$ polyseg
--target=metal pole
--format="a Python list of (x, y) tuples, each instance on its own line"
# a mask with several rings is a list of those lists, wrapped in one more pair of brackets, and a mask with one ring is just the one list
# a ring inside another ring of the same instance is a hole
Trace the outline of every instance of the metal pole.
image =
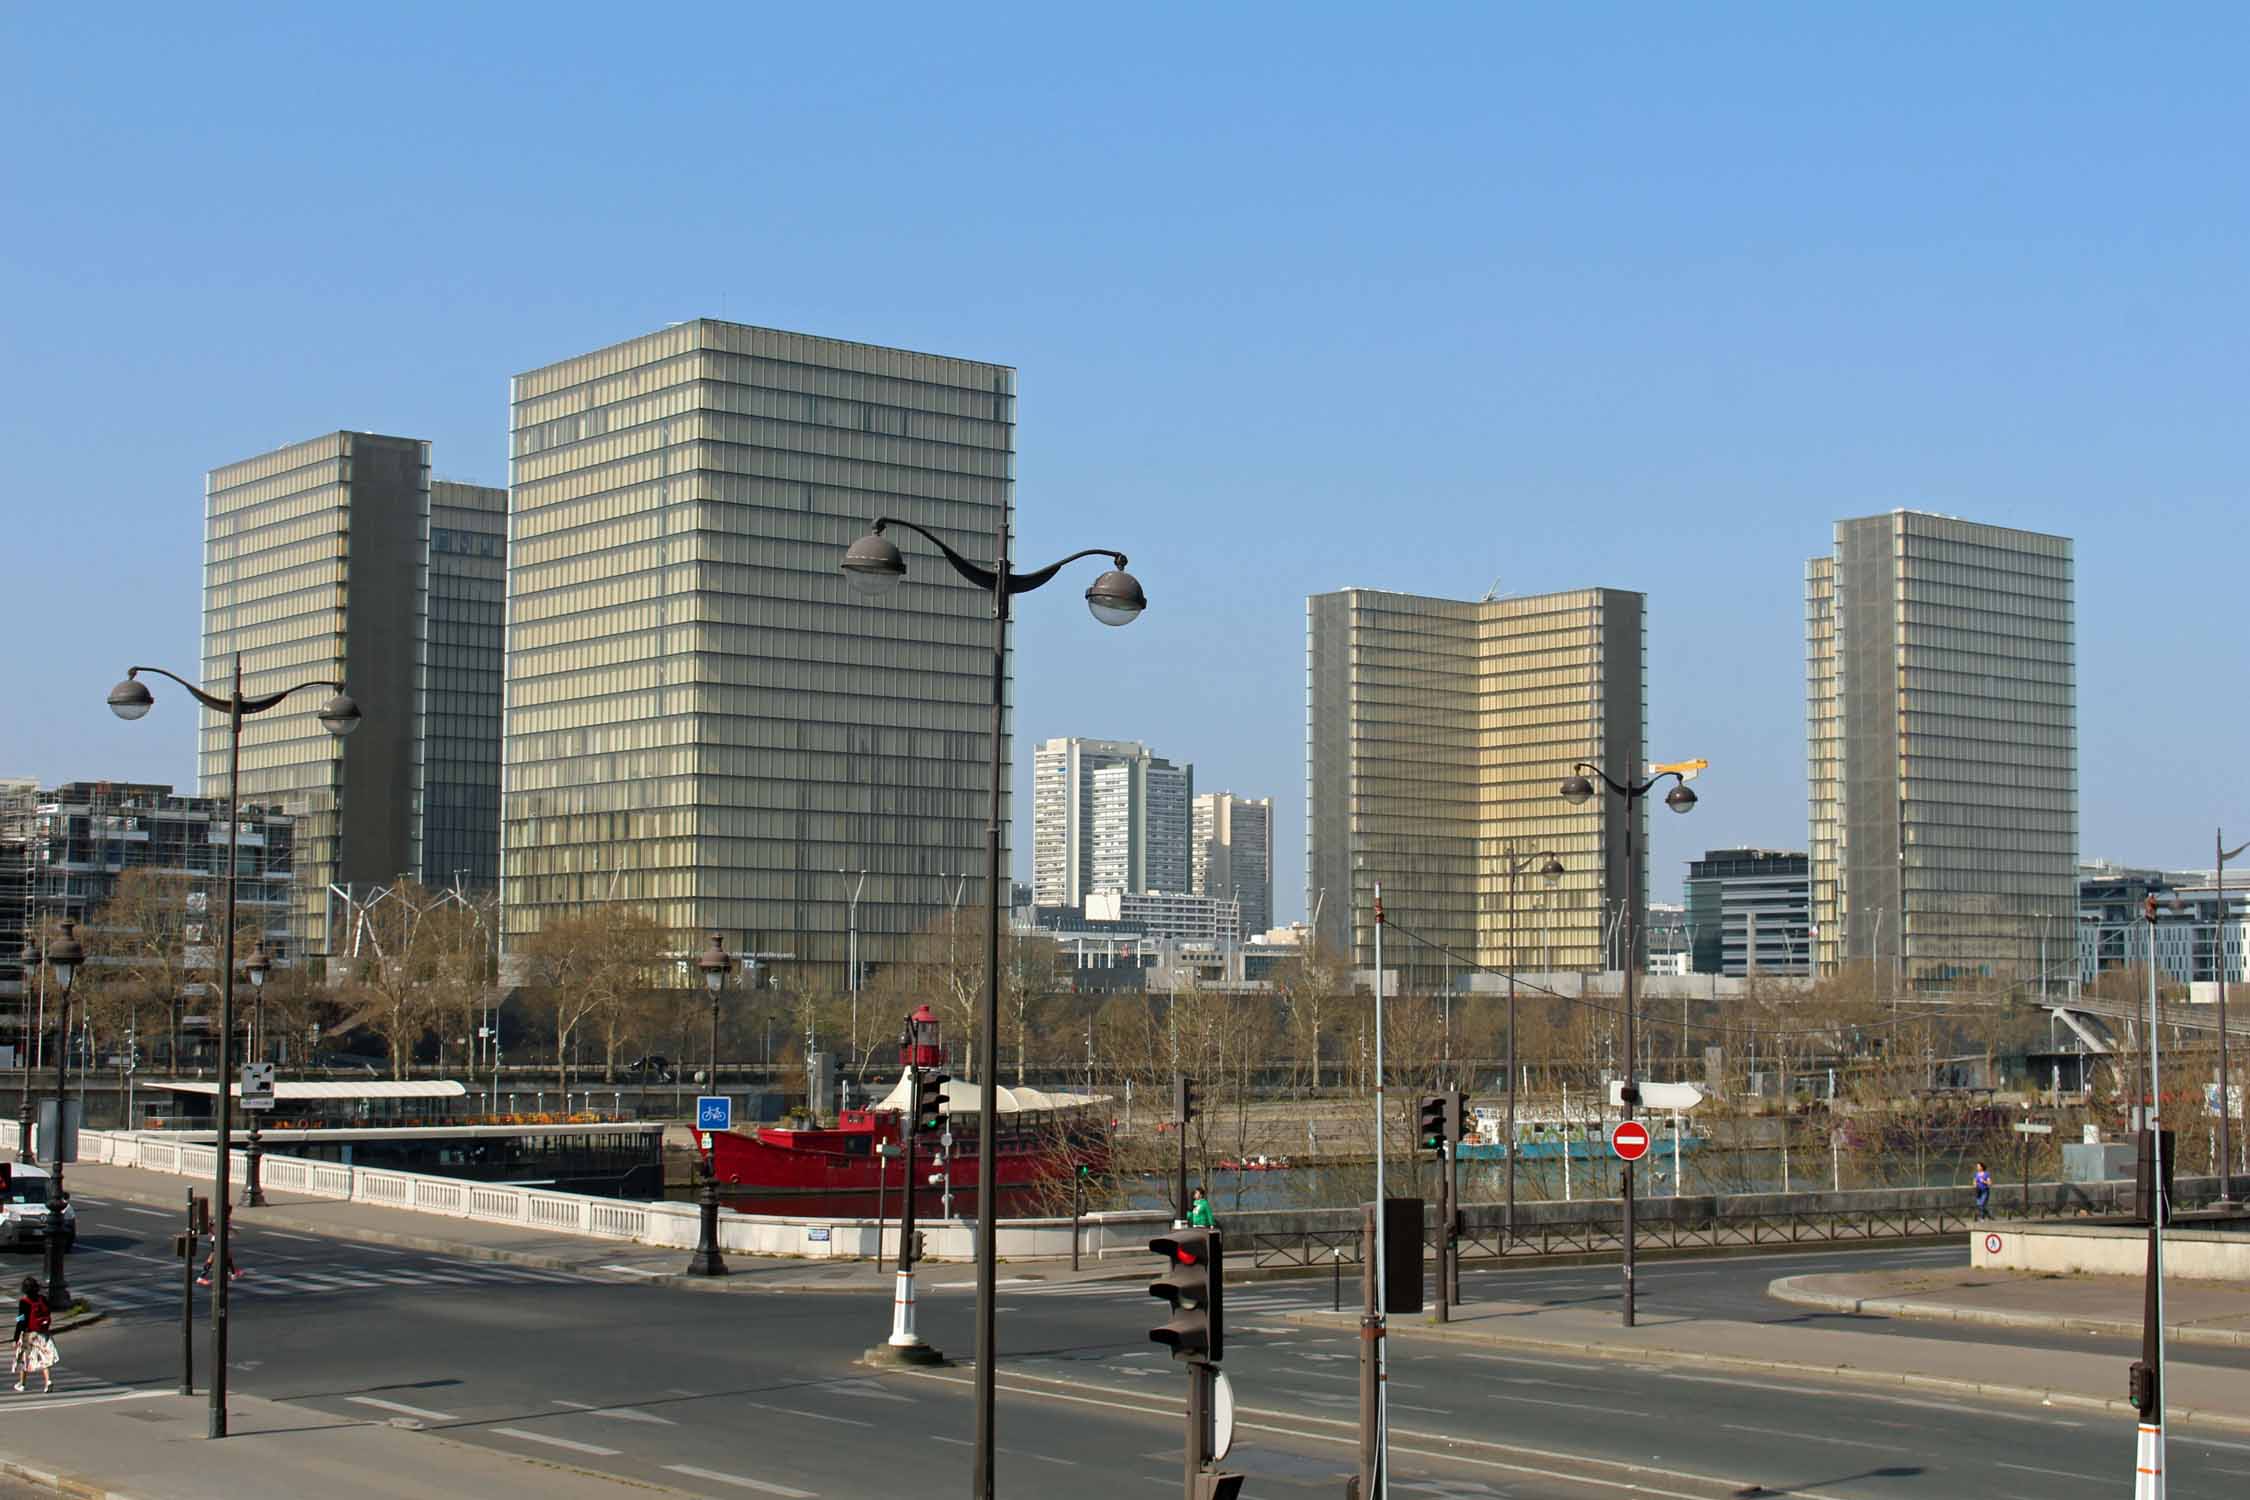
[(70, 1047), (71, 994), (76, 971), (61, 984), (55, 1086), (55, 1139), (48, 1144), (47, 1220), (44, 1247), (48, 1297), (52, 1306), (60, 1311), (72, 1305), (67, 1279), (65, 1242), (61, 1233), (65, 1202), (64, 1173), (68, 1152), (63, 1148), (70, 1135), (65, 1117), (67, 1109), (67, 1064)]
[(1073, 1176), (1072, 1238), (1071, 1249), (1073, 1272), (1080, 1270), (1081, 1250), (1080, 1244), (1084, 1178), (1082, 1169), (1074, 1169)]
[(990, 765), (990, 812), (986, 833), (987, 916), (985, 985), (977, 1044), (977, 1082), (982, 1092), (979, 1119), (976, 1258), (977, 1307), (975, 1455), (972, 1492), (977, 1500), (994, 1500), (994, 1408), (996, 1396), (996, 1141), (995, 1124), (1000, 946), (1000, 852), (1007, 637), (1010, 575), (1007, 507), (1003, 504), (999, 513), (993, 568), (993, 642)]
[(1505, 1208), (1502, 1253), (1504, 1258), (1513, 1248), (1516, 1224), (1517, 1085), (1516, 1020), (1516, 896), (1517, 874), (1511, 851), (1508, 875), (1508, 925), (1509, 929), (1506, 1064), (1507, 1087), (1505, 1153)]
[(242, 673), (239, 651), (232, 662), (232, 691), (229, 706), (229, 829), (222, 962), (221, 1005), (216, 1076), (216, 1125), (213, 1206), (213, 1268), (211, 1308), (212, 1360), (208, 1437), (227, 1437), (228, 1327), (231, 1210), (232, 1046), (238, 853), (240, 735), (243, 717)]
[(186, 1215), (182, 1257), (182, 1370), (179, 1394), (193, 1396), (193, 1291), (195, 1276), (193, 1253), (199, 1237), (197, 1233), (196, 1196), (191, 1185), (186, 1190)]
[[(1628, 789), (1625, 796), (1626, 910), (1624, 914), (1624, 1038), (1626, 1086), (1623, 1093), (1622, 1120), (1631, 1121), (1635, 1115), (1637, 1086), (1634, 1034), (1636, 999), (1635, 952), (1636, 948), (1639, 883), (1637, 879), (1635, 834), (1638, 793)], [(1635, 1201), (1634, 1162), (1622, 1163), (1623, 1254), (1622, 1309), (1624, 1327), (1635, 1327), (1636, 1305), (1635, 1268)]]
[(2159, 1102), (2161, 1090), (2157, 1032), (2158, 1010), (2155, 903), (2151, 894), (2145, 908), (2147, 920), (2150, 1091), (2146, 1127), (2150, 1149), (2150, 1222), (2144, 1297), (2143, 1362), (2147, 1368), (2150, 1394), (2147, 1409), (2141, 1412), (2137, 1435), (2135, 1500), (2162, 1500), (2166, 1493), (2163, 1394), (2165, 1345), (2163, 1278), (2163, 1228), (2166, 1212)]
[(2241, 854), (2241, 848), (2229, 852), (2224, 846), (2223, 829), (2215, 831), (2216, 922), (2213, 951), (2218, 988), (2219, 1068), (2217, 1151), (2219, 1183), (2218, 1207), (2231, 1210), (2234, 1206), (2229, 1138), (2232, 1093), (2227, 1026), (2228, 972), (2224, 934), (2228, 921), (2228, 907), (2224, 882), (2224, 866), (2230, 853)]
[(1449, 1143), (1441, 1137), (1439, 1148), (1438, 1175), (1438, 1217), (1436, 1322), (1443, 1324), (1450, 1322), (1451, 1291), (1450, 1278), (1451, 1203), (1450, 1198), (1451, 1155)]
[(1387, 1370), (1385, 1289), (1387, 1264), (1387, 1191), (1385, 1133), (1387, 1121), (1383, 1027), (1384, 972), (1383, 955), (1384, 916), (1380, 881), (1373, 886), (1374, 1028), (1374, 1090), (1376, 1109), (1375, 1160), (1376, 1231), (1375, 1236), (1375, 1313), (1373, 1326), (1376, 1440), (1375, 1471), (1372, 1485), (1361, 1500), (1388, 1500)]

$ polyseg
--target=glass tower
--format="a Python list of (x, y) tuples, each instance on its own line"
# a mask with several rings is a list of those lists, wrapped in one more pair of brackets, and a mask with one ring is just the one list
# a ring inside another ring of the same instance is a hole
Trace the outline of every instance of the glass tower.
[(422, 678), (423, 717), (421, 879), (432, 888), (492, 889), (498, 884), (500, 743), (506, 577), (507, 490), (437, 480), (431, 484), (427, 611)]
[(707, 931), (844, 975), (851, 884), (868, 871), (858, 910), (862, 963), (884, 964), (948, 904), (945, 875), (972, 872), (965, 899), (981, 903), (989, 771), (992, 626), (989, 595), (962, 580), (915, 535), (893, 531), (911, 571), (896, 593), (874, 600), (848, 592), (838, 561), (879, 514), (920, 523), (970, 559), (991, 560), (1013, 489), (1014, 373), (1009, 367), (700, 319), (535, 370), (514, 379), (502, 847), (504, 926), (512, 941), (590, 903), (626, 899), (648, 908), (685, 946)]
[(1244, 935), (1253, 938), (1272, 927), (1272, 828), (1270, 799), (1250, 799), (1228, 792), (1195, 795), (1193, 805), (1191, 889), (1195, 895), (1239, 901)]
[(1904, 510), (1835, 524), (1833, 554), (1813, 560), (1807, 571), (1808, 783), (1816, 951), (1822, 968), (1865, 959), (1914, 989), (1939, 990), (1973, 980), (2016, 981), (2037, 976), (2042, 943), (2050, 954), (2067, 948), (2076, 922), (2077, 783), (2073, 553), (2070, 539)]
[[(1307, 902), (1321, 937), (1363, 967), (1372, 965), (1372, 885), (1381, 881), (1389, 918), (1422, 940), (1395, 934), (1384, 957), (1415, 988), (1438, 986), (1470, 963), (1565, 969), (1615, 968), (1622, 961), (1623, 923), (1643, 920), (1646, 863), (1630, 877), (1625, 867), (1623, 806), (1608, 796), (1573, 807), (1558, 794), (1575, 761), (1593, 761), (1619, 776), (1639, 771), (1644, 757), (1644, 600), (1638, 593), (1600, 589), (1470, 602), (1350, 588), (1308, 599)], [(1566, 871), (1551, 887), (1538, 874), (1549, 853)]]
[[(304, 692), (242, 724), (241, 793), (244, 802), (279, 806), (296, 820), (291, 931), (301, 951), (329, 953), (330, 885), (368, 887), (423, 872), (422, 798), (425, 786), (423, 686), (428, 629), (430, 484), (427, 443), (407, 438), (340, 431), (216, 469), (207, 476), (202, 680), (207, 692), (226, 694), (238, 659), (246, 695), (273, 693), (316, 678), (344, 681), (366, 715), (357, 732), (338, 740), (318, 723), (325, 692)], [(199, 739), (199, 782), (204, 797), (225, 797), (229, 781), (226, 717), (205, 711)]]

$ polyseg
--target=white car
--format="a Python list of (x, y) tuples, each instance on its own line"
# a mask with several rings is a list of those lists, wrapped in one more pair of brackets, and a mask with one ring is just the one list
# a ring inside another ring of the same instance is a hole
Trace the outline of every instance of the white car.
[[(0, 1249), (44, 1244), (49, 1231), (49, 1211), (47, 1201), (51, 1178), (45, 1167), (23, 1163), (8, 1163), (4, 1194), (0, 1194)], [(68, 1251), (74, 1248), (76, 1224), (75, 1206), (66, 1198), (60, 1213), (63, 1248)]]

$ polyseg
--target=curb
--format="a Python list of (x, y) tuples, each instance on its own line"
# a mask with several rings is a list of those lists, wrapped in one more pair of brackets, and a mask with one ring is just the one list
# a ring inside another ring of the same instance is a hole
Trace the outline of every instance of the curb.
[(107, 1320), (109, 1313), (105, 1310), (97, 1310), (65, 1320), (56, 1321), (51, 1333), (59, 1335), (95, 1325)]
[[(2048, 1331), (2053, 1330), (2136, 1339), (2143, 1335), (2142, 1324), (2130, 1320), (2075, 1317), (2066, 1315), (2050, 1316), (1890, 1297), (1858, 1298), (1801, 1286), (1809, 1275), (1778, 1278), (1768, 1285), (1767, 1294), (1777, 1300), (1795, 1305), (1844, 1313)], [(2166, 1325), (2167, 1341), (2250, 1348), (2250, 1332), (2188, 1325)]]
[(0, 1474), (36, 1485), (75, 1500), (140, 1500), (140, 1497), (130, 1496), (50, 1470), (12, 1459), (0, 1458)]
[[(2137, 1421), (2138, 1411), (2124, 1400), (2042, 1388), (1993, 1383), (1909, 1372), (1704, 1353), (1678, 1349), (1493, 1334), (1450, 1326), (1393, 1322), (1388, 1325), (1387, 1336), (1473, 1343), (1605, 1359), (1662, 1362), (1813, 1377), (1851, 1382), (1937, 1391), (1957, 1395), (1975, 1395), (2096, 1412)], [(2250, 1415), (2206, 1409), (2168, 1406), (2166, 1418), (2250, 1431)], [(1358, 1313), (1283, 1313), (1281, 1321), (1316, 1327), (1356, 1327)]]

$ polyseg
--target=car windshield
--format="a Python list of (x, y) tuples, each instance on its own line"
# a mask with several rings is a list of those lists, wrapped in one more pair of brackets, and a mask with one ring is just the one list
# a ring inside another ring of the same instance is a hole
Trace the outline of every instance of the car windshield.
[(44, 1205), (47, 1197), (47, 1187), (45, 1182), (40, 1180), (22, 1181), (12, 1181), (6, 1192), (5, 1201), (11, 1205)]

